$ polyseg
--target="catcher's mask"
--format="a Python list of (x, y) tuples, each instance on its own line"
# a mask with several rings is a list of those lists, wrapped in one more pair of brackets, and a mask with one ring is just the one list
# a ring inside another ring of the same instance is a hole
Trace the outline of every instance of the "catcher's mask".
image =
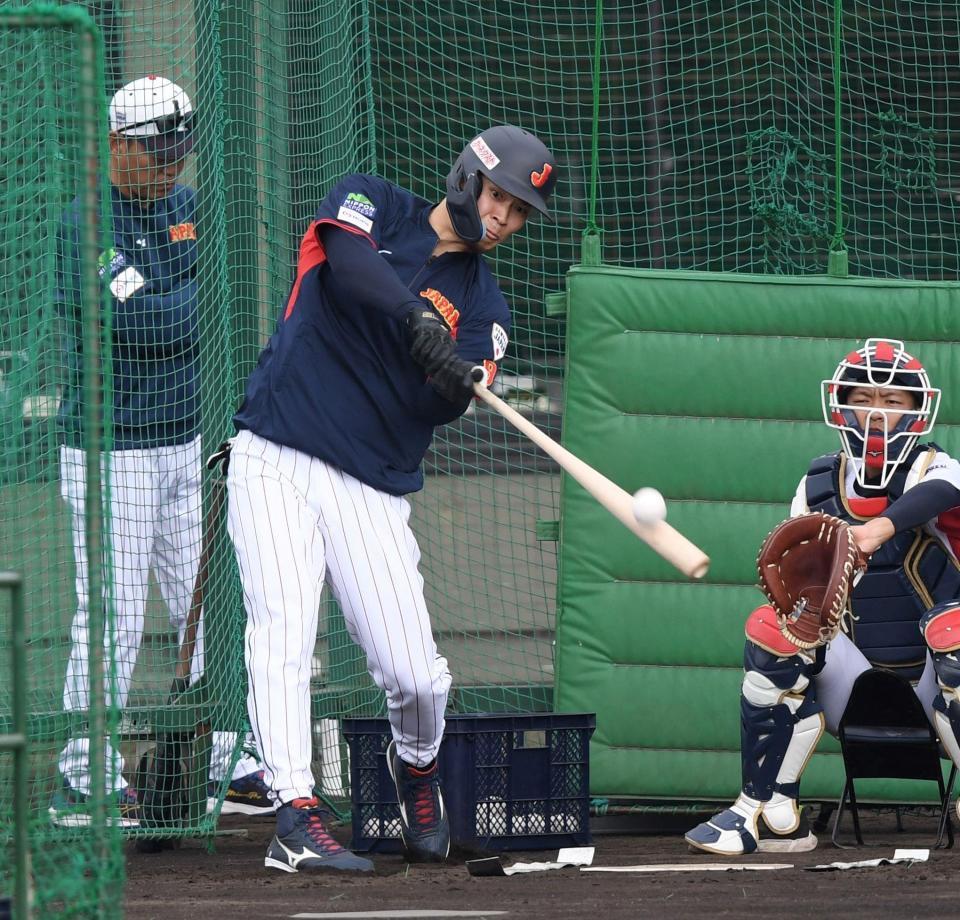
[(485, 231), (477, 205), (481, 189), (481, 175), (485, 175), (500, 188), (550, 218), (547, 201), (556, 183), (557, 167), (553, 156), (539, 139), (519, 127), (501, 125), (488, 128), (469, 142), (455, 162), (446, 179), (448, 211), (455, 233), (466, 242), (475, 243), (483, 238)]
[[(939, 407), (941, 391), (932, 387), (927, 374), (920, 362), (905, 351), (900, 340), (870, 338), (860, 350), (849, 353), (839, 364), (832, 378), (821, 382), (821, 399), (825, 422), (830, 428), (838, 429), (843, 449), (850, 458), (858, 461), (856, 475), (858, 484), (864, 488), (885, 489), (898, 466), (909, 454), (919, 437), (932, 431)], [(902, 390), (911, 395), (914, 407), (909, 410), (851, 405), (849, 401), (851, 392), (858, 387)], [(867, 412), (867, 433), (862, 429), (856, 411)]]

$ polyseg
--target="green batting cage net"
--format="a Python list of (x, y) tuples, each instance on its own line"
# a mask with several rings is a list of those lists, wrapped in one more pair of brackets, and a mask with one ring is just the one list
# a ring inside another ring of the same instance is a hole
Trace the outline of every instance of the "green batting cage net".
[[(86, 874), (85, 854), (115, 865), (115, 834), (145, 838), (213, 833), (231, 778), (258, 768), (246, 731), (241, 596), (220, 506), (221, 476), (201, 462), (227, 436), (247, 377), (290, 290), (301, 236), (329, 185), (348, 171), (371, 171), (436, 201), (454, 156), (477, 131), (496, 123), (516, 123), (541, 136), (563, 165), (551, 222), (533, 221), (490, 260), (514, 311), (512, 339), (495, 390), (552, 436), (559, 436), (564, 350), (564, 272), (579, 261), (651, 268), (935, 279), (957, 277), (956, 217), (960, 186), (950, 89), (959, 79), (960, 29), (956, 5), (906, 0), (526, 3), (519, 0), (209, 0), (101, 0), (78, 6), (19, 7), (1, 1), (3, 295), (0, 308), (0, 568), (22, 572), (26, 584), (31, 742), (30, 813), (34, 872), (49, 880), (35, 894), (50, 916), (63, 887)], [(435, 633), (454, 674), (453, 712), (550, 710), (559, 475), (554, 465), (498, 416), (479, 405), (439, 432), (426, 461), (427, 487), (411, 499)], [(181, 85), (195, 109), (197, 142), (162, 217), (129, 195), (116, 171), (124, 144), (107, 145), (107, 102), (124, 84), (153, 73)], [(383, 714), (381, 700), (332, 600), (323, 606), (312, 674), (315, 766), (319, 791), (340, 808), (349, 796), (348, 755), (339, 726), (343, 717)], [(3, 753), (0, 783), (1, 884), (13, 884), (12, 754)], [(152, 826), (122, 827), (133, 794), (156, 805)], [(76, 873), (41, 869), (62, 838)], [(13, 687), (0, 668), (0, 719), (9, 724)], [(105, 904), (120, 868), (95, 874)], [(136, 268), (146, 252), (156, 273), (147, 278)], [(0, 640), (9, 651), (6, 607)]]
[[(32, 901), (35, 916), (114, 916), (122, 891), (123, 866), (120, 831), (119, 770), (108, 753), (119, 745), (120, 709), (111, 690), (116, 674), (116, 656), (102, 637), (113, 630), (113, 587), (107, 559), (105, 516), (108, 468), (98, 462), (105, 434), (98, 403), (111, 400), (111, 367), (97, 265), (100, 254), (108, 247), (108, 229), (94, 188), (106, 157), (105, 137), (99, 127), (105, 115), (102, 41), (94, 24), (82, 11), (49, 7), (20, 11), (0, 8), (0, 121), (2, 125), (0, 217), (0, 272), (2, 276), (0, 359), (0, 568), (17, 572), (23, 583), (25, 650), (14, 646), (13, 596), (0, 596), (0, 734), (9, 734), (25, 710), (27, 786), (17, 785), (15, 755), (0, 758), (0, 894), (18, 894), (15, 916), (27, 916), (24, 900)], [(54, 420), (71, 372), (88, 394), (81, 422), (91, 434), (95, 450), (76, 452), (72, 479), (63, 475), (65, 467)], [(68, 312), (53, 291), (59, 263), (58, 228), (67, 207), (72, 206), (76, 248), (84, 267), (73, 277), (76, 310)], [(56, 764), (67, 756), (82, 759), (85, 780), (99, 778), (72, 798), (63, 787)], [(63, 506), (69, 489), (79, 498), (88, 479), (92, 497), (75, 527)], [(85, 355), (81, 366), (64, 359), (63, 341), (68, 335), (74, 343), (72, 355)], [(59, 825), (52, 822), (48, 810), (56, 801), (63, 809)], [(75, 675), (66, 680), (68, 656)], [(98, 601), (80, 606), (79, 596)]]

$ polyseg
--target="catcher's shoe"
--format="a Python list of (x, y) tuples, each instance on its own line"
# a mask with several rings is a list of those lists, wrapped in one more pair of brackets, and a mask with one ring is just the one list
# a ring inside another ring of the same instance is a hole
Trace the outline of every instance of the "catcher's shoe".
[(369, 860), (358, 856), (341, 846), (326, 830), (321, 815), (322, 810), (318, 798), (297, 799), (278, 808), (276, 833), (269, 846), (265, 859), (265, 866), (290, 873), (306, 870), (373, 871), (375, 865)]
[(721, 812), (706, 822), (700, 824), (685, 835), (685, 839), (691, 848), (726, 856), (743, 855), (756, 851), (758, 834), (757, 827), (757, 819), (762, 803), (745, 795), (741, 794), (731, 807)]
[(761, 813), (765, 804), (741, 794), (732, 806), (688, 832), (684, 837), (691, 848), (725, 856), (745, 855), (756, 851), (786, 853), (805, 852), (816, 848), (817, 840), (810, 830), (805, 811), (801, 810), (795, 827), (788, 831), (778, 831), (765, 820)]
[(760, 852), (792, 853), (805, 852), (815, 849), (818, 841), (810, 829), (806, 809), (798, 806), (796, 800), (775, 791), (770, 801), (764, 804), (757, 826), (759, 831), (758, 848)]
[[(277, 807), (270, 797), (270, 791), (264, 780), (263, 770), (232, 780), (228, 787), (221, 809), (221, 815), (240, 814), (251, 816), (270, 816), (276, 813)], [(211, 783), (208, 788), (207, 813), (211, 813), (214, 809), (217, 801), (217, 784)]]
[(421, 770), (406, 764), (397, 753), (395, 742), (391, 741), (386, 753), (389, 770), (396, 786), (401, 818), (401, 834), (407, 857), (417, 861), (442, 861), (448, 856), (450, 848), (450, 829), (440, 785), (438, 762), (434, 761), (431, 767)]
[[(61, 788), (53, 794), (48, 811), (51, 821), (55, 826), (72, 828), (89, 826), (92, 822), (91, 808), (88, 796), (73, 789), (67, 779), (63, 776)], [(122, 827), (138, 827), (140, 823), (140, 804), (135, 790), (130, 785), (114, 793), (107, 805), (108, 809), (106, 820), (107, 826)]]

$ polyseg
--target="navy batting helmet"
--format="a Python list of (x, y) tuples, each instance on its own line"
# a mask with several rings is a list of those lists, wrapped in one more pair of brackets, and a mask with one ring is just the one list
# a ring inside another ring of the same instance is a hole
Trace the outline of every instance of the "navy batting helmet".
[(537, 137), (518, 127), (507, 125), (490, 127), (471, 140), (457, 159), (447, 177), (447, 196), (448, 210), (455, 233), (467, 242), (476, 242), (483, 238), (484, 232), (477, 205), (481, 189), (480, 174), (484, 175), (507, 193), (528, 204), (546, 217), (550, 217), (547, 201), (556, 183), (557, 169), (553, 156)]

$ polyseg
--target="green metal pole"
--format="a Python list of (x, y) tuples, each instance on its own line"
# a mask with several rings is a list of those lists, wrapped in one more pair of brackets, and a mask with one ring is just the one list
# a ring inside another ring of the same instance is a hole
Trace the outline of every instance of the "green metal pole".
[[(71, 30), (77, 35), (80, 55), (80, 98), (76, 102), (84, 132), (81, 147), (80, 198), (83, 216), (79, 237), (80, 263), (80, 288), (84, 361), (82, 386), (86, 398), (83, 419), (86, 454), (87, 483), (85, 529), (88, 556), (89, 628), (89, 701), (90, 767), (94, 777), (103, 777), (105, 732), (103, 661), (105, 623), (101, 571), (103, 543), (100, 451), (102, 431), (102, 383), (101, 336), (109, 336), (109, 313), (98, 275), (98, 254), (104, 247), (108, 217), (98, 191), (106, 159), (104, 127), (106, 123), (102, 39), (95, 23), (84, 10), (76, 6), (48, 7), (0, 10), (3, 23), (12, 27)], [(28, 807), (26, 715), (25, 630), (21, 576), (2, 572), (0, 583), (13, 589), (12, 603), (14, 704), (15, 736), (22, 736), (22, 762), (15, 769), (16, 820), (19, 834), (28, 832)], [(101, 866), (109, 865), (104, 784), (94, 781), (90, 798), (94, 851)], [(32, 911), (28, 838), (18, 840), (16, 896), (19, 918), (29, 917)], [(104, 886), (109, 873), (97, 873), (97, 907), (105, 907)]]
[[(83, 441), (85, 449), (86, 486), (84, 522), (88, 572), (89, 642), (88, 660), (90, 769), (94, 779), (91, 788), (91, 815), (96, 851), (103, 861), (107, 862), (106, 813), (106, 785), (102, 780), (106, 775), (105, 738), (107, 732), (104, 652), (108, 618), (104, 593), (103, 566), (106, 562), (103, 517), (110, 498), (104, 492), (100, 460), (109, 456), (105, 449), (103, 340), (110, 334), (112, 312), (98, 276), (98, 254), (105, 249), (102, 230), (107, 220), (105, 196), (101, 196), (104, 132), (106, 120), (103, 90), (102, 56), (99, 52), (99, 33), (91, 19), (88, 27), (81, 35), (82, 83), (80, 123), (86, 127), (82, 146), (83, 166), (81, 171), (80, 288), (83, 346)], [(107, 460), (103, 473), (109, 476)]]
[[(198, 223), (201, 229), (198, 273), (201, 320), (201, 431), (205, 446), (210, 452), (233, 431), (229, 421), (241, 398), (245, 381), (259, 354), (259, 322), (258, 167), (256, 133), (265, 100), (258, 100), (256, 73), (258, 22), (246, 0), (223, 0), (209, 5), (198, 39), (198, 110), (203, 112), (198, 173)], [(236, 729), (242, 725), (246, 708), (242, 680), (241, 602), (234, 583), (232, 551), (219, 528), (211, 552), (204, 606), (204, 634), (205, 640), (204, 683), (211, 694), (213, 729)], [(211, 503), (209, 476), (205, 484), (205, 507)]]
[(26, 663), (26, 640), (22, 577), (16, 572), (0, 572), (0, 587), (11, 591), (12, 717), (12, 735), (0, 737), (0, 749), (14, 749), (14, 841), (15, 861), (14, 920), (28, 920), (32, 913), (32, 898), (28, 796), (28, 767), (29, 749), (26, 706), (27, 686)]
[(262, 108), (271, 101), (258, 98), (255, 71), (258, 25), (247, 0), (223, 3), (221, 25), (222, 55), (224, 90), (223, 107), (229, 133), (224, 139), (225, 208), (227, 225), (230, 231), (227, 240), (227, 258), (230, 269), (233, 345), (242, 382), (255, 365), (261, 349), (258, 320), (260, 303), (258, 284), (259, 249), (258, 244), (258, 220), (259, 163), (256, 135)]
[[(229, 131), (223, 105), (221, 22), (223, 2), (212, 0), (205, 7), (205, 14), (197, 19), (197, 82), (198, 138), (196, 150), (198, 250), (197, 274), (200, 333), (200, 424), (202, 445), (211, 454), (225, 434), (224, 409), (229, 407), (232, 396), (231, 380), (232, 358), (226, 333), (230, 307), (226, 253), (227, 225), (224, 207), (224, 135)], [(211, 556), (208, 578), (203, 601), (205, 645), (204, 675), (188, 696), (198, 702), (200, 709), (196, 722), (211, 723), (210, 706), (219, 673), (214, 673), (221, 646), (211, 637), (217, 632), (216, 615), (210, 616), (218, 605), (211, 603), (213, 596), (215, 557)], [(207, 731), (193, 745), (195, 766), (188, 795), (191, 822), (204, 818), (199, 803), (201, 797), (205, 800), (205, 783), (209, 764), (209, 736)], [(202, 497), (204, 531), (212, 501), (211, 476), (203, 476)]]
[(581, 253), (581, 263), (585, 265), (598, 265), (602, 263), (601, 239), (596, 217), (599, 164), (599, 129), (601, 82), (601, 68), (603, 17), (603, 0), (596, 0), (595, 11), (595, 27), (592, 84), (593, 101), (591, 134), (590, 185), (588, 208), (588, 223), (583, 235)]
[(376, 106), (373, 93), (374, 87), (372, 57), (373, 32), (369, 0), (362, 0), (361, 9), (361, 20), (363, 24), (364, 59), (363, 58), (365, 92), (364, 97), (365, 106), (364, 117), (367, 128), (367, 138), (368, 156), (365, 162), (357, 164), (357, 168), (373, 173), (378, 171), (378, 163)]
[(297, 0), (272, 0), (269, 11), (264, 18), (263, 51), (265, 62), (262, 95), (272, 103), (263, 107), (263, 135), (269, 162), (265, 163), (261, 182), (270, 189), (269, 204), (264, 206), (266, 278), (266, 286), (261, 299), (259, 318), (262, 339), (273, 329), (278, 309), (289, 292), (296, 253), (304, 229), (293, 210), (290, 178), (292, 173), (290, 136), (292, 116), (291, 107), (294, 97), (290, 90), (295, 83), (291, 62), (295, 55), (291, 8)]
[(835, 163), (835, 228), (828, 255), (828, 275), (835, 277), (848, 277), (848, 254), (844, 237), (842, 202), (842, 92), (842, 69), (841, 64), (842, 42), (842, 0), (834, 0), (834, 24), (832, 45), (834, 88), (834, 119), (835, 141), (834, 159)]
[[(51, 7), (0, 10), (4, 25), (22, 28), (55, 28), (75, 31), (79, 39), (81, 87), (78, 122), (86, 128), (81, 148), (81, 201), (84, 214), (79, 241), (81, 265), (80, 291), (83, 317), (84, 376), (83, 385), (87, 397), (83, 421), (87, 447), (87, 511), (85, 525), (89, 565), (90, 627), (89, 673), (90, 707), (90, 765), (94, 776), (104, 775), (103, 609), (100, 564), (102, 557), (102, 532), (99, 451), (101, 428), (101, 300), (102, 296), (96, 264), (104, 241), (102, 231), (106, 224), (97, 192), (104, 158), (106, 113), (103, 68), (102, 41), (96, 25), (86, 12), (75, 5), (63, 8)], [(21, 737), (26, 752), (26, 719), (25, 628), (23, 610), (22, 584), (18, 575), (3, 572), (2, 582), (13, 589), (12, 606), (14, 656), (14, 707), (15, 735)], [(16, 886), (18, 917), (29, 917), (32, 912), (28, 839), (20, 839), (17, 846), (18, 876)], [(95, 852), (101, 864), (108, 865), (104, 785), (95, 783), (91, 800)], [(25, 752), (19, 767), (15, 767), (16, 818), (19, 833), (27, 834), (27, 766)], [(102, 883), (98, 880), (98, 906), (103, 904)]]

